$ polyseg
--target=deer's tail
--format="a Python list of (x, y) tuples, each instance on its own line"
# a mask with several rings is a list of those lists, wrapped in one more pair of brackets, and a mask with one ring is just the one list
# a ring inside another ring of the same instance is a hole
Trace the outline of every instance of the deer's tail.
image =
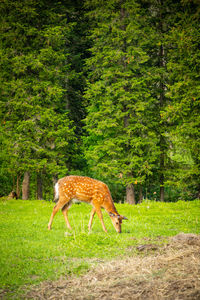
[(54, 190), (54, 201), (57, 202), (59, 198), (59, 184), (58, 181), (55, 185)]

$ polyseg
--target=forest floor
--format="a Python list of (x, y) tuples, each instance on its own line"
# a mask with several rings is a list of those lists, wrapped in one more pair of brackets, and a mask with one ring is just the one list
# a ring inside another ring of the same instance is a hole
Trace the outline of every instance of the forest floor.
[[(173, 300), (178, 299), (182, 300), (187, 299), (195, 300), (200, 298), (200, 235), (182, 233), (168, 239), (168, 243), (162, 246), (151, 243), (151, 238), (146, 238), (146, 243), (135, 246), (139, 254), (135, 255), (135, 249), (129, 248), (130, 253), (129, 257), (121, 260), (117, 259), (107, 262), (101, 262), (90, 270), (85, 274), (78, 277), (74, 276), (60, 279), (56, 281), (46, 281), (40, 284), (32, 287), (24, 296), (25, 299), (63, 299), (72, 300), (115, 299), (169, 299)], [(131, 251), (133, 251), (133, 255), (131, 257)]]

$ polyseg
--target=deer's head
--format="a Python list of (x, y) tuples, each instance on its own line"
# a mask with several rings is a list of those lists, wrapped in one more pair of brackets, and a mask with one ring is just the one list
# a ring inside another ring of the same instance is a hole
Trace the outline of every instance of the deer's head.
[(118, 233), (121, 233), (121, 227), (122, 221), (123, 219), (125, 220), (129, 220), (125, 217), (117, 214), (109, 213), (110, 217), (112, 221), (113, 225)]

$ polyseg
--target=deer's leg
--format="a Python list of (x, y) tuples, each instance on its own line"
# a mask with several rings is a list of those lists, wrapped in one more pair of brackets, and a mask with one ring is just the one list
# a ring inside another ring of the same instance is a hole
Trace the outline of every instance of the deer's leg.
[(88, 226), (89, 232), (91, 230), (93, 218), (96, 212), (96, 210), (94, 207), (91, 212), (90, 218)]
[(70, 229), (71, 230), (72, 229), (68, 219), (67, 212), (68, 214), (68, 210), (70, 206), (70, 204), (68, 201), (67, 205), (66, 203), (62, 209), (62, 212), (66, 223), (69, 230)]
[(101, 222), (103, 230), (107, 233), (107, 230), (103, 221), (103, 217), (102, 212), (100, 207), (96, 207), (95, 209), (98, 216)]
[(58, 211), (58, 210), (62, 208), (63, 204), (62, 204), (58, 202), (55, 206), (54, 205), (53, 211), (50, 218), (48, 225), (48, 229), (50, 230), (51, 228), (52, 222), (55, 215)]

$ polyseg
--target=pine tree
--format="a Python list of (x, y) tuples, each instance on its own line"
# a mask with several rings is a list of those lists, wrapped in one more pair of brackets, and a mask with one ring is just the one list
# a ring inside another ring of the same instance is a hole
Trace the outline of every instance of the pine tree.
[(149, 34), (145, 49), (149, 56), (149, 71), (151, 74), (151, 78), (149, 81), (149, 92), (154, 99), (154, 109), (152, 106), (152, 116), (154, 131), (158, 138), (157, 145), (159, 149), (159, 159), (153, 173), (158, 175), (151, 178), (154, 182), (158, 182), (160, 187), (160, 201), (164, 201), (165, 197), (165, 186), (169, 183), (170, 173), (169, 169), (174, 165), (171, 161), (171, 145), (172, 147), (171, 125), (165, 115), (165, 111), (171, 104), (171, 100), (169, 96), (168, 90), (170, 87), (170, 71), (168, 67), (168, 62), (170, 59), (170, 51), (171, 47), (174, 47), (170, 40), (171, 30), (177, 26), (177, 18), (179, 18), (181, 5), (180, 1), (173, 1), (169, 0), (165, 1), (156, 1), (158, 0), (147, 1), (143, 0), (141, 4), (146, 16), (146, 27)]
[(42, 171), (53, 174), (58, 173), (62, 168), (65, 173), (72, 151), (72, 142), (74, 138), (73, 127), (72, 123), (69, 118), (64, 99), (66, 92), (66, 77), (70, 78), (69, 65), (67, 58), (69, 54), (66, 44), (73, 28), (73, 23), (68, 23), (66, 16), (66, 8), (59, 2), (50, 2), (33, 0), (24, 2), (18, 1), (5, 1), (1, 4), (2, 18), (1, 22), (2, 28), (1, 44), (2, 60), (2, 68), (1, 87), (2, 99), (1, 103), (2, 113), (1, 117), (3, 125), (3, 132), (5, 136), (4, 145), (8, 152), (9, 158), (8, 168), (12, 174), (34, 171), (38, 172)]
[[(121, 177), (121, 180), (126, 187), (127, 197), (130, 204), (135, 202), (134, 195), (133, 184), (144, 183), (147, 175), (151, 174), (151, 170), (157, 157), (158, 152), (157, 147), (157, 138), (149, 123), (151, 119), (151, 111), (154, 100), (148, 91), (148, 82), (150, 78), (147, 69), (149, 57), (144, 50), (145, 41), (144, 34), (148, 34), (141, 30), (144, 20), (142, 16), (139, 17), (139, 7), (136, 2), (130, 1), (102, 1), (101, 3), (92, 1), (94, 6), (89, 15), (93, 18), (94, 24), (90, 37), (93, 41), (93, 45), (91, 49), (92, 56), (87, 61), (87, 65), (90, 71), (90, 76), (87, 91), (85, 96), (88, 102), (88, 115), (86, 119), (86, 126), (89, 136), (86, 140), (87, 148), (86, 155), (90, 164), (95, 171), (105, 177), (110, 176)], [(87, 5), (91, 5), (90, 0)]]
[(168, 37), (171, 48), (169, 52), (169, 57), (168, 68), (170, 72), (170, 80), (168, 96), (172, 100), (166, 111), (165, 117), (169, 122), (172, 127), (171, 135), (172, 137), (173, 151), (171, 151), (171, 156), (176, 168), (171, 176), (171, 180), (181, 191), (181, 196), (187, 198), (193, 199), (200, 196), (200, 186), (199, 182), (200, 174), (200, 135), (199, 131), (200, 125), (200, 105), (199, 94), (200, 90), (199, 79), (199, 73), (200, 55), (199, 46), (200, 38), (199, 27), (200, 5), (195, 1), (184, 1), (179, 8), (179, 13), (176, 20), (176, 26), (172, 27)]

